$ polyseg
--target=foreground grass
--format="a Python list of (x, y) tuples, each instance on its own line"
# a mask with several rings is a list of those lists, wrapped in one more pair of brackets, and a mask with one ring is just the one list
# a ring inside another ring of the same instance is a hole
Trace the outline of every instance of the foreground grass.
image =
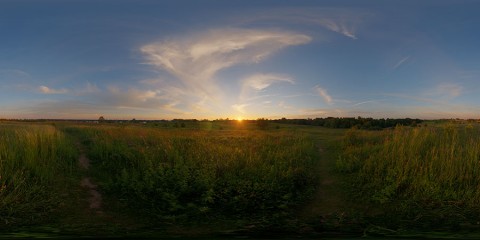
[(464, 126), (448, 125), (437, 127), (422, 127), (418, 128), (398, 127), (392, 130), (377, 132), (368, 132), (353, 129), (347, 132), (344, 142), (344, 150), (337, 162), (337, 169), (350, 176), (352, 180), (352, 189), (356, 189), (353, 195), (379, 205), (378, 209), (387, 217), (391, 218), (387, 226), (392, 229), (409, 228), (453, 230), (464, 229), (477, 229), (480, 198), (480, 177), (480, 140), (479, 129), (471, 125)]
[(76, 152), (69, 140), (52, 125), (0, 124), (0, 229), (7, 229), (12, 226), (33, 224), (45, 221), (58, 207), (61, 197), (57, 190), (65, 183), (57, 181), (67, 174), (72, 173), (75, 165)]
[[(51, 125), (10, 123), (0, 125), (0, 221), (0, 227), (27, 226), (16, 232), (23, 234), (31, 231), (98, 236), (100, 232), (107, 236), (209, 236), (213, 233), (254, 234), (293, 233), (305, 236), (355, 236), (370, 235), (414, 237), (451, 236), (461, 230), (470, 232), (461, 236), (473, 236), (472, 231), (478, 232), (478, 210), (480, 181), (477, 176), (480, 171), (480, 128), (469, 125), (443, 125), (414, 128), (402, 127), (382, 131), (342, 130), (286, 125), (272, 125), (266, 130), (258, 130), (255, 125), (202, 122), (195, 125), (182, 127), (138, 124), (76, 124), (66, 123)], [(92, 164), (91, 168), (79, 173), (93, 178), (104, 195), (104, 213), (99, 215), (89, 210), (86, 200), (89, 196), (78, 184), (80, 180), (76, 162), (77, 153), (70, 137), (75, 137), (85, 146)]]
[(267, 219), (271, 222), (284, 218), (291, 213), (291, 208), (311, 196), (315, 188), (317, 176), (313, 170), (318, 152), (313, 142), (307, 136), (289, 131), (259, 131), (236, 129), (215, 131), (196, 129), (163, 129), (134, 126), (78, 126), (66, 130), (83, 136), (86, 141), (96, 174), (101, 186), (108, 194), (125, 200), (130, 208), (136, 209), (137, 213), (163, 221), (171, 222), (196, 219), (200, 221), (225, 217), (239, 220), (245, 218)]

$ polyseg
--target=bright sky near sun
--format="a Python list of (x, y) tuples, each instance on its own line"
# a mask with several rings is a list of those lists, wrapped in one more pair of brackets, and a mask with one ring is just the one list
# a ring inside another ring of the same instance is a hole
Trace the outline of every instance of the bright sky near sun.
[(111, 119), (233, 118), (268, 118), (347, 117), (480, 118), (480, 1), (367, 1), (236, 0), (198, 1), (138, 1), (106, 0), (102, 1), (50, 0), (0, 0), (0, 118), (33, 118), (96, 119), (100, 116)]

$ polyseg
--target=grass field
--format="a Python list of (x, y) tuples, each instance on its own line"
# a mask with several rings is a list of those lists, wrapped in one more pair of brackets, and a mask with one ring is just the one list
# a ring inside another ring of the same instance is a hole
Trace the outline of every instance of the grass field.
[[(175, 224), (184, 225), (195, 223), (229, 221), (236, 227), (254, 223), (266, 225), (279, 224), (294, 214), (293, 210), (307, 200), (314, 194), (318, 176), (314, 171), (318, 155), (315, 143), (308, 134), (287, 128), (281, 129), (258, 130), (253, 124), (203, 122), (186, 126), (131, 124), (67, 124), (5, 123), (0, 126), (2, 132), (0, 142), (2, 197), (0, 206), (3, 230), (42, 224), (62, 232), (58, 226), (64, 217), (69, 224), (93, 226), (74, 219), (77, 214), (83, 215), (75, 218), (85, 221), (92, 216), (72, 207), (88, 209), (86, 202), (89, 194), (78, 194), (82, 190), (78, 184), (81, 175), (88, 174), (98, 185), (105, 199), (105, 211), (124, 211), (129, 217), (141, 219), (159, 226)], [(78, 168), (78, 147), (82, 145), (91, 161), (92, 168), (86, 171)], [(102, 221), (106, 219), (92, 217), (91, 221)], [(83, 229), (73, 226), (75, 231)]]
[(76, 128), (74, 131), (82, 132), (88, 140), (88, 154), (97, 167), (96, 177), (102, 182), (101, 186), (107, 193), (117, 195), (149, 214), (162, 219), (209, 216), (219, 213), (241, 215), (281, 214), (313, 192), (316, 176), (311, 170), (317, 155), (313, 142), (304, 135), (283, 131), (222, 130), (218, 131), (182, 129), (161, 129), (130, 126), (101, 126)]
[(76, 165), (76, 150), (67, 137), (53, 126), (47, 125), (5, 124), (0, 124), (0, 226), (19, 225), (33, 223), (37, 223), (50, 214), (60, 202), (60, 194), (56, 191), (66, 183), (61, 181), (63, 176), (74, 173)]
[(391, 222), (390, 227), (402, 227), (399, 221), (403, 221), (403, 227), (411, 228), (452, 229), (470, 228), (477, 229), (480, 198), (480, 177), (480, 128), (471, 124), (456, 125), (451, 123), (438, 126), (427, 126), (415, 128), (403, 127), (377, 132), (369, 132), (352, 129), (347, 132), (344, 141), (344, 150), (337, 162), (337, 169), (350, 177), (356, 196), (371, 202), (390, 215), (395, 216)]
[[(460, 231), (475, 233), (479, 231), (480, 177), (480, 129), (478, 125), (466, 124), (427, 124), (417, 127), (399, 127), (378, 131), (331, 129), (319, 127), (276, 124), (261, 130), (253, 123), (230, 122), (144, 123), (115, 124), (111, 123), (0, 123), (0, 228), (5, 232), (20, 232), (22, 237), (27, 232), (43, 231), (52, 234), (96, 235), (101, 232), (107, 236), (148, 236), (152, 234), (188, 236), (201, 236), (229, 232), (237, 235), (280, 232), (302, 236), (336, 236), (328, 233), (352, 236), (372, 235), (391, 236), (443, 236)], [(89, 193), (80, 183), (86, 176), (93, 181), (103, 197), (101, 209), (93, 210), (88, 207)], [(81, 170), (77, 161), (82, 153), (90, 159), (91, 168)]]

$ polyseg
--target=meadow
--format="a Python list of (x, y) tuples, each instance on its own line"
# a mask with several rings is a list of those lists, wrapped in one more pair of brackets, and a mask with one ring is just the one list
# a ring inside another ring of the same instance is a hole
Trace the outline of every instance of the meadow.
[(57, 190), (65, 184), (61, 177), (67, 174), (72, 174), (76, 166), (77, 153), (75, 148), (64, 134), (53, 126), (47, 125), (5, 124), (0, 124), (0, 227), (24, 224), (37, 223), (49, 216), (61, 200)]
[(221, 213), (238, 217), (241, 215), (250, 216), (281, 214), (292, 206), (307, 198), (313, 191), (317, 176), (311, 170), (314, 165), (317, 154), (314, 143), (305, 136), (282, 131), (226, 130), (205, 130), (152, 128), (131, 126), (87, 126), (67, 130), (83, 133), (89, 150), (88, 154), (96, 168), (96, 176), (106, 193), (119, 196), (131, 205), (149, 215), (161, 219), (194, 218), (214, 217)]
[(396, 229), (400, 228), (447, 229), (478, 229), (480, 194), (480, 130), (478, 125), (446, 123), (412, 128), (400, 126), (385, 131), (364, 131), (356, 129), (351, 129), (347, 132), (343, 141), (343, 151), (336, 162), (337, 170), (348, 176), (351, 180), (351, 187), (356, 190), (352, 195), (376, 205), (389, 220), (389, 227)]
[[(4, 232), (49, 230), (47, 232), (96, 235), (100, 232), (114, 236), (136, 233), (149, 235), (154, 231), (177, 235), (211, 234), (228, 231), (249, 235), (259, 231), (268, 233), (281, 231), (298, 236), (329, 236), (335, 234), (397, 236), (424, 236), (417, 233), (431, 232), (454, 233), (460, 231), (479, 232), (480, 172), (480, 127), (473, 123), (441, 123), (429, 122), (413, 126), (400, 126), (378, 130), (342, 129), (275, 123), (260, 127), (253, 121), (218, 121), (186, 122), (129, 123), (19, 122), (0, 122), (0, 229)], [(84, 176), (91, 178), (103, 196), (102, 209), (94, 211), (88, 207), (88, 192), (78, 184)], [(90, 159), (90, 169), (81, 169), (77, 161), (82, 153)]]
[[(272, 224), (286, 218), (293, 213), (292, 209), (304, 202), (314, 193), (318, 177), (313, 170), (319, 155), (315, 144), (307, 135), (286, 129), (258, 130), (254, 124), (222, 123), (182, 124), (158, 125), (126, 124), (20, 123), (9, 122), (0, 124), (0, 166), (1, 182), (0, 229), (7, 231), (17, 228), (22, 229), (39, 226), (59, 232), (64, 231), (94, 231), (88, 228), (103, 224), (115, 215), (149, 223), (147, 227), (160, 227), (166, 225), (186, 225), (202, 223), (231, 221), (241, 225), (252, 223)], [(79, 184), (81, 177), (89, 175), (97, 185), (105, 199), (103, 211), (109, 212), (98, 217), (93, 211), (88, 210), (88, 194)], [(78, 167), (79, 148), (83, 150), (91, 161), (91, 168), (87, 170)], [(113, 231), (110, 225), (101, 231)], [(124, 227), (114, 226), (115, 231)]]

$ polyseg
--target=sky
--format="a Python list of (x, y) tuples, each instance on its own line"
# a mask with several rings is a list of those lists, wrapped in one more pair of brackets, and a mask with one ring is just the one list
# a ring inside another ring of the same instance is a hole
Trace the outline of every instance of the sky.
[(123, 0), (84, 1), (72, 0), (0, 0), (0, 118), (97, 119), (102, 115), (107, 119), (207, 119), (306, 118), (327, 117), (420, 118), (427, 119), (450, 118), (480, 118), (480, 1), (457, 0), (413, 1), (380, 1), (228, 0), (127, 1)]

